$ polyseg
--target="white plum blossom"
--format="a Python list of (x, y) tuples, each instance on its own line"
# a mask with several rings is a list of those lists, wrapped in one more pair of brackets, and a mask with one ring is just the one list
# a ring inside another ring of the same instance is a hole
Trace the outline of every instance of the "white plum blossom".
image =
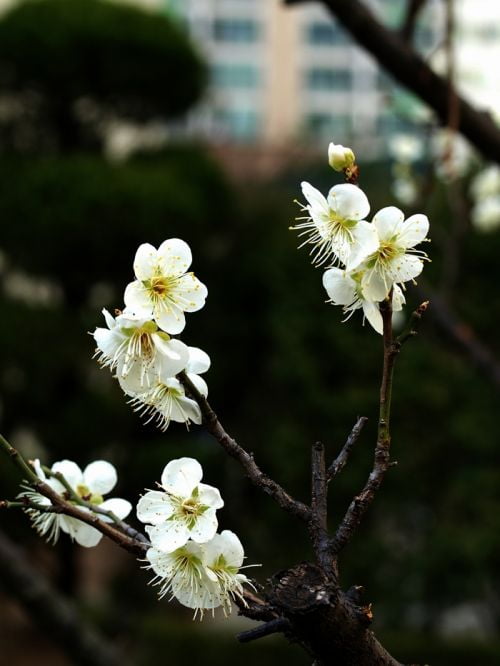
[(175, 375), (185, 368), (189, 357), (188, 347), (179, 340), (171, 339), (169, 335), (158, 328), (157, 324), (148, 317), (125, 310), (114, 318), (105, 308), (103, 312), (108, 328), (96, 328), (93, 334), (97, 347), (96, 354), (101, 365), (109, 366), (111, 370), (115, 370), (121, 385), (127, 393), (144, 391), (160, 377), (168, 378)]
[[(323, 275), (323, 285), (327, 292), (331, 303), (335, 305), (341, 305), (347, 321), (357, 309), (362, 309), (364, 316), (379, 335), (383, 333), (383, 320), (377, 302), (367, 297), (365, 293), (365, 275), (361, 269), (348, 273), (334, 267), (327, 270)], [(405, 303), (404, 295), (398, 285), (394, 285), (393, 292), (392, 307), (393, 311), (400, 311)]]
[(153, 318), (161, 329), (172, 334), (178, 334), (184, 329), (185, 323), (184, 312), (195, 312), (203, 307), (207, 294), (207, 289), (192, 273), (187, 271), (192, 261), (191, 251), (187, 243), (179, 239), (173, 238), (163, 242), (158, 249), (147, 243), (140, 246), (135, 254), (134, 267), (135, 275), (137, 279), (126, 287), (124, 298), (126, 306), (133, 311), (143, 312), (146, 317)]
[[(193, 423), (199, 425), (202, 421), (202, 415), (198, 403), (193, 399), (186, 396), (185, 389), (181, 382), (174, 376), (166, 379), (158, 378), (146, 392), (137, 393), (127, 392), (122, 382), (122, 387), (128, 395), (132, 398), (130, 402), (136, 412), (147, 417), (146, 424), (154, 420), (162, 431), (166, 431), (171, 421), (188, 424)], [(204, 380), (198, 377), (200, 389), (207, 386)]]
[(496, 196), (500, 195), (500, 168), (496, 165), (490, 165), (475, 176), (471, 184), (471, 194), (476, 201), (492, 196)]
[(429, 227), (428, 218), (422, 214), (416, 214), (405, 220), (403, 212), (396, 207), (390, 206), (380, 210), (373, 218), (373, 225), (377, 232), (379, 241), (377, 250), (367, 258), (363, 265), (365, 273), (363, 284), (363, 292), (368, 299), (375, 301), (380, 301), (386, 298), (393, 284), (406, 282), (415, 278), (420, 274), (423, 268), (423, 261), (428, 259), (426, 253), (413, 249), (416, 245), (425, 240)]
[[(100, 509), (106, 510), (114, 513), (118, 518), (123, 519), (130, 513), (132, 506), (128, 501), (120, 498), (111, 498), (104, 501), (103, 496), (113, 489), (117, 481), (117, 475), (114, 466), (105, 461), (101, 460), (90, 463), (83, 472), (77, 464), (69, 460), (64, 460), (53, 464), (50, 472), (62, 474), (76, 495), (87, 502), (93, 504)], [(73, 517), (65, 515), (40, 511), (34, 508), (25, 509), (40, 535), (47, 535), (47, 540), (56, 542), (61, 530), (66, 533), (81, 546), (90, 547), (97, 545), (102, 537), (102, 533), (89, 525)], [(60, 495), (65, 495), (66, 489), (60, 481), (44, 472), (38, 460), (34, 460), (33, 465), (38, 477)], [(51, 503), (49, 499), (37, 492), (28, 489), (18, 496), (24, 498), (42, 507), (50, 507)], [(101, 514), (98, 517), (105, 522), (111, 522), (111, 518)], [(82, 510), (91, 513), (91, 509), (74, 503)]]
[(307, 203), (303, 208), (309, 215), (304, 218), (296, 218), (306, 220), (291, 228), (300, 231), (300, 236), (307, 236), (299, 247), (310, 244), (314, 246), (311, 251), (312, 263), (319, 266), (330, 260), (334, 263), (342, 262), (348, 271), (356, 268), (365, 258), (376, 250), (378, 243), (376, 231), (373, 226), (364, 219), (369, 213), (370, 207), (366, 194), (357, 186), (347, 183), (334, 186), (330, 190), (327, 199), (308, 182), (302, 182), (301, 187)]
[(389, 142), (389, 151), (391, 155), (396, 161), (406, 164), (415, 162), (422, 158), (423, 154), (423, 140), (411, 134), (400, 133), (392, 136)]
[(193, 609), (202, 616), (205, 610), (213, 610), (221, 605), (226, 616), (231, 612), (231, 600), (237, 598), (243, 600), (243, 584), (249, 584), (248, 578), (239, 572), (244, 560), (244, 550), (238, 537), (232, 531), (226, 530), (216, 535), (208, 543), (200, 544), (189, 541), (183, 546), (169, 554), (154, 547), (147, 550), (146, 559), (155, 576), (152, 583), (160, 586), (160, 599), (168, 593), (186, 607)]
[[(147, 390), (133, 391), (125, 382), (120, 381), (123, 390), (132, 397), (131, 403), (134, 409), (144, 416), (149, 416), (147, 423), (153, 420), (157, 422), (159, 428), (165, 431), (168, 427), (171, 421), (188, 424), (193, 423), (200, 425), (202, 421), (202, 415), (198, 403), (193, 399), (187, 396), (183, 384), (175, 377), (167, 377), (159, 376), (150, 385)], [(207, 371), (210, 366), (210, 357), (202, 350), (195, 347), (186, 347), (188, 358), (184, 369), (188, 378), (205, 398), (208, 394), (208, 388), (204, 379), (198, 375)]]
[(141, 522), (148, 523), (146, 530), (154, 548), (169, 553), (182, 547), (191, 539), (197, 543), (203, 543), (212, 539), (216, 532), (218, 523), (215, 511), (224, 505), (218, 490), (211, 486), (201, 483), (203, 473), (201, 465), (193, 458), (181, 458), (169, 462), (164, 469), (161, 478), (161, 491), (147, 491), (139, 501), (137, 507), (137, 516)]
[(355, 155), (351, 148), (345, 147), (340, 144), (335, 144), (331, 142), (328, 148), (328, 157), (329, 165), (336, 171), (340, 172), (347, 168), (352, 167), (355, 162)]

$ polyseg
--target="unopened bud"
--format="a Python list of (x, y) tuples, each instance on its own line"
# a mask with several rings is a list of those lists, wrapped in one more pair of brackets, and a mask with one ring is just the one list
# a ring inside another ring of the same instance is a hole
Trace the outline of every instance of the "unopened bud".
[(350, 148), (331, 142), (328, 148), (328, 155), (329, 165), (335, 170), (340, 172), (347, 168), (349, 168), (353, 166), (355, 162), (355, 157), (354, 153)]

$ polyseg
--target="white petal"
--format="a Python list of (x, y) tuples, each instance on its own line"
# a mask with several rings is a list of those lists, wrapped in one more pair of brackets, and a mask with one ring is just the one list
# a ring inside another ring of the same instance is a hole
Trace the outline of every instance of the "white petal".
[(189, 347), (189, 360), (185, 370), (190, 373), (201, 374), (207, 371), (210, 367), (211, 362), (208, 354), (199, 348), (195, 347)]
[(192, 263), (192, 255), (188, 244), (180, 239), (173, 238), (165, 241), (161, 244), (158, 250), (158, 259), (162, 274), (168, 276), (178, 276), (184, 274)]
[(196, 374), (188, 373), (187, 375), (190, 381), (191, 381), (202, 396), (207, 397), (208, 393), (208, 387), (206, 382), (203, 378)]
[(93, 334), (97, 347), (107, 358), (112, 359), (120, 346), (125, 337), (115, 329), (111, 330), (104, 328), (96, 328)]
[(185, 522), (178, 520), (171, 520), (158, 525), (152, 526), (146, 525), (145, 529), (150, 539), (152, 546), (162, 551), (169, 553), (185, 545), (189, 538), (189, 531)]
[(307, 182), (303, 181), (301, 184), (301, 189), (311, 209), (311, 214), (313, 211), (316, 213), (328, 216), (329, 210), (328, 202), (321, 192)]
[(199, 310), (204, 306), (208, 291), (206, 286), (191, 273), (184, 275), (177, 281), (175, 289), (175, 298), (179, 307), (186, 312), (194, 312)]
[[(109, 511), (113, 512), (118, 518), (122, 520), (126, 518), (130, 513), (132, 509), (131, 503), (124, 499), (120, 498), (111, 498), (106, 500), (99, 505), (99, 508)], [(106, 522), (110, 522), (112, 520), (103, 515), (99, 517)]]
[(404, 215), (402, 211), (396, 207), (390, 206), (382, 209), (376, 213), (373, 219), (373, 223), (376, 228), (381, 241), (388, 241), (400, 232), (400, 228), (404, 221)]
[(378, 334), (383, 334), (383, 319), (377, 304), (371, 301), (363, 300), (363, 311), (366, 318)]
[(157, 324), (164, 331), (171, 334), (177, 334), (181, 333), (185, 326), (185, 317), (183, 311), (178, 307), (170, 305), (167, 309), (163, 307), (157, 307), (154, 312), (154, 316)]
[(133, 266), (135, 274), (138, 280), (146, 280), (151, 278), (154, 274), (158, 259), (158, 252), (151, 244), (146, 243), (140, 245), (136, 253)]
[(393, 282), (403, 282), (411, 280), (418, 276), (423, 271), (423, 262), (417, 256), (405, 254), (394, 259), (390, 264), (388, 268), (388, 272)]
[(188, 363), (189, 355), (189, 347), (179, 340), (165, 340), (158, 334), (153, 334), (153, 339), (159, 354), (158, 365), (158, 376), (165, 379), (174, 376), (184, 369), (185, 369)]
[(164, 469), (161, 478), (161, 484), (165, 490), (179, 497), (190, 498), (195, 487), (200, 483), (203, 475), (203, 471), (199, 462), (192, 458), (184, 457), (179, 459), (175, 459), (169, 462)]
[(174, 506), (170, 498), (165, 492), (157, 491), (149, 491), (139, 499), (136, 510), (137, 516), (140, 521), (154, 525), (160, 524), (166, 521), (174, 512)]
[(86, 467), (83, 473), (84, 484), (88, 487), (91, 492), (102, 495), (109, 493), (114, 487), (117, 481), (117, 473), (115, 467), (107, 461), (99, 460), (91, 463)]
[(190, 531), (190, 538), (197, 543), (205, 543), (211, 540), (214, 536), (217, 530), (218, 524), (215, 509), (209, 509), (197, 518), (194, 525)]
[(102, 313), (105, 319), (107, 325), (110, 330), (112, 330), (115, 326), (115, 318), (104, 308), (103, 307)]
[(199, 499), (200, 503), (208, 506), (215, 509), (223, 508), (224, 503), (221, 497), (219, 490), (216, 488), (206, 484), (201, 483), (198, 485), (199, 493)]
[(64, 460), (53, 464), (51, 470), (55, 473), (61, 473), (65, 478), (74, 490), (78, 485), (82, 485), (83, 481), (83, 475), (78, 465), (72, 461)]
[(415, 214), (407, 219), (402, 226), (400, 234), (398, 238), (398, 244), (405, 248), (411, 248), (423, 241), (426, 237), (429, 230), (429, 221), (426, 215), (420, 214)]
[(102, 533), (97, 530), (89, 525), (78, 520), (78, 525), (74, 534), (74, 538), (77, 543), (82, 546), (87, 548), (96, 546), (100, 541), (102, 537)]
[(43, 480), (41, 481), (46, 481), (46, 476), (42, 468), (42, 466), (39, 459), (36, 459), (32, 461), (32, 466), (39, 479)]
[(244, 550), (240, 540), (235, 533), (229, 530), (224, 530), (219, 536), (219, 547), (228, 565), (239, 569), (242, 565), (244, 560)]
[(187, 423), (191, 422), (199, 425), (202, 421), (201, 411), (197, 403), (192, 399), (185, 397), (179, 397), (173, 402), (170, 416), (171, 420), (181, 423)]
[(335, 304), (344, 305), (349, 305), (355, 300), (356, 290), (356, 283), (346, 272), (336, 268), (331, 268), (324, 272), (322, 280), (329, 297)]
[(354, 185), (345, 183), (337, 185), (331, 188), (328, 195), (328, 203), (331, 209), (341, 217), (347, 220), (361, 220), (369, 214), (370, 209), (370, 205), (366, 195), (360, 188)]
[(394, 312), (401, 311), (406, 301), (405, 297), (402, 290), (398, 285), (394, 285), (393, 290), (393, 298), (392, 307)]
[(363, 295), (368, 300), (380, 302), (386, 298), (390, 289), (389, 288), (378, 274), (373, 269), (364, 275), (361, 282)]
[(153, 572), (157, 575), (163, 578), (169, 578), (173, 575), (175, 561), (171, 554), (163, 552), (155, 548), (149, 548), (146, 554), (146, 558), (151, 565)]
[(183, 605), (192, 609), (211, 609), (216, 608), (222, 604), (220, 593), (220, 586), (209, 579), (205, 572), (199, 580), (196, 586), (186, 584), (184, 577), (180, 574), (175, 575), (172, 581), (172, 591), (176, 599)]
[(141, 282), (137, 280), (128, 284), (125, 290), (124, 297), (124, 301), (128, 309), (130, 309), (133, 313), (139, 311), (140, 314), (144, 316), (151, 317), (153, 313), (153, 305), (148, 291)]
[(376, 228), (369, 222), (362, 220), (351, 229), (354, 241), (351, 246), (349, 256), (346, 262), (346, 270), (350, 271), (358, 267), (360, 263), (377, 250), (379, 246), (379, 239)]

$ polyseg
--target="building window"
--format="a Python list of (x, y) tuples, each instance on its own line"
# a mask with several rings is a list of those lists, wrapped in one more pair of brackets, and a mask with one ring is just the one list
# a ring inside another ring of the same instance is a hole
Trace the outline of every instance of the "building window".
[(328, 46), (344, 44), (348, 41), (346, 33), (334, 22), (323, 22), (317, 21), (309, 24), (306, 28), (306, 42), (312, 45), (324, 46)]
[(314, 67), (306, 72), (306, 86), (311, 90), (334, 91), (345, 91), (351, 89), (352, 77), (350, 70)]
[(305, 130), (308, 135), (318, 139), (325, 140), (340, 136), (347, 137), (351, 132), (351, 120), (350, 116), (343, 114), (317, 113), (311, 113), (305, 116)]
[(258, 86), (259, 82), (259, 73), (257, 68), (251, 65), (239, 64), (215, 64), (212, 70), (212, 81), (217, 87), (254, 88)]
[(250, 141), (255, 139), (259, 132), (260, 126), (258, 114), (254, 110), (240, 109), (223, 109), (215, 112), (214, 117), (215, 125), (217, 132), (226, 137), (241, 141)]
[(259, 27), (256, 21), (244, 19), (215, 19), (213, 27), (214, 33), (214, 40), (222, 42), (232, 42), (249, 43), (257, 41), (259, 34)]

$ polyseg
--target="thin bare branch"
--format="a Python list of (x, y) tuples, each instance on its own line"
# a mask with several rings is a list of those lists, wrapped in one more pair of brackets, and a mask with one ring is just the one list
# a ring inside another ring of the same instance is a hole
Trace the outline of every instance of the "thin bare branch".
[(242, 643), (246, 643), (277, 633), (285, 633), (286, 631), (291, 629), (291, 624), (288, 619), (281, 617), (272, 620), (253, 629), (237, 634), (237, 640)]
[(408, 0), (406, 14), (400, 30), (402, 38), (406, 41), (412, 41), (414, 34), (417, 20), (419, 14), (426, 4), (427, 0)]
[(397, 339), (393, 339), (392, 324), (392, 291), (389, 298), (380, 304), (384, 324), (383, 333), (384, 357), (380, 396), (379, 419), (377, 441), (375, 449), (373, 468), (363, 489), (351, 502), (333, 538), (331, 545), (333, 553), (338, 554), (350, 541), (363, 516), (369, 507), (382, 483), (390, 464), (390, 446), (391, 442), (390, 427), (390, 417), (393, 375), (395, 362), (403, 343), (415, 335), (416, 327), (427, 307), (428, 302), (422, 303), (412, 315), (408, 329)]
[[(414, 93), (433, 110), (444, 125), (448, 123), (450, 100), (450, 91), (447, 79), (436, 74), (416, 51), (395, 32), (385, 27), (360, 0), (323, 0), (324, 5), (362, 47), (370, 53), (387, 72), (403, 85)], [(459, 119), (457, 129), (488, 159), (500, 163), (500, 131), (489, 113), (477, 109), (456, 93), (456, 101)], [(284, 0), (288, 4), (298, 4), (307, 0)]]
[(183, 370), (177, 377), (200, 407), (203, 417), (205, 426), (208, 431), (219, 443), (229, 455), (238, 461), (253, 484), (260, 488), (274, 499), (281, 508), (303, 521), (308, 522), (311, 516), (311, 511), (310, 507), (299, 501), (292, 498), (279, 484), (262, 472), (255, 462), (253, 454), (248, 452), (243, 448), (226, 432), (215, 413), (204, 396), (203, 397)]
[(342, 449), (336, 458), (331, 464), (328, 469), (327, 476), (327, 482), (331, 481), (345, 466), (352, 449), (357, 441), (364, 426), (367, 421), (367, 417), (359, 417), (356, 422), (351, 431)]

